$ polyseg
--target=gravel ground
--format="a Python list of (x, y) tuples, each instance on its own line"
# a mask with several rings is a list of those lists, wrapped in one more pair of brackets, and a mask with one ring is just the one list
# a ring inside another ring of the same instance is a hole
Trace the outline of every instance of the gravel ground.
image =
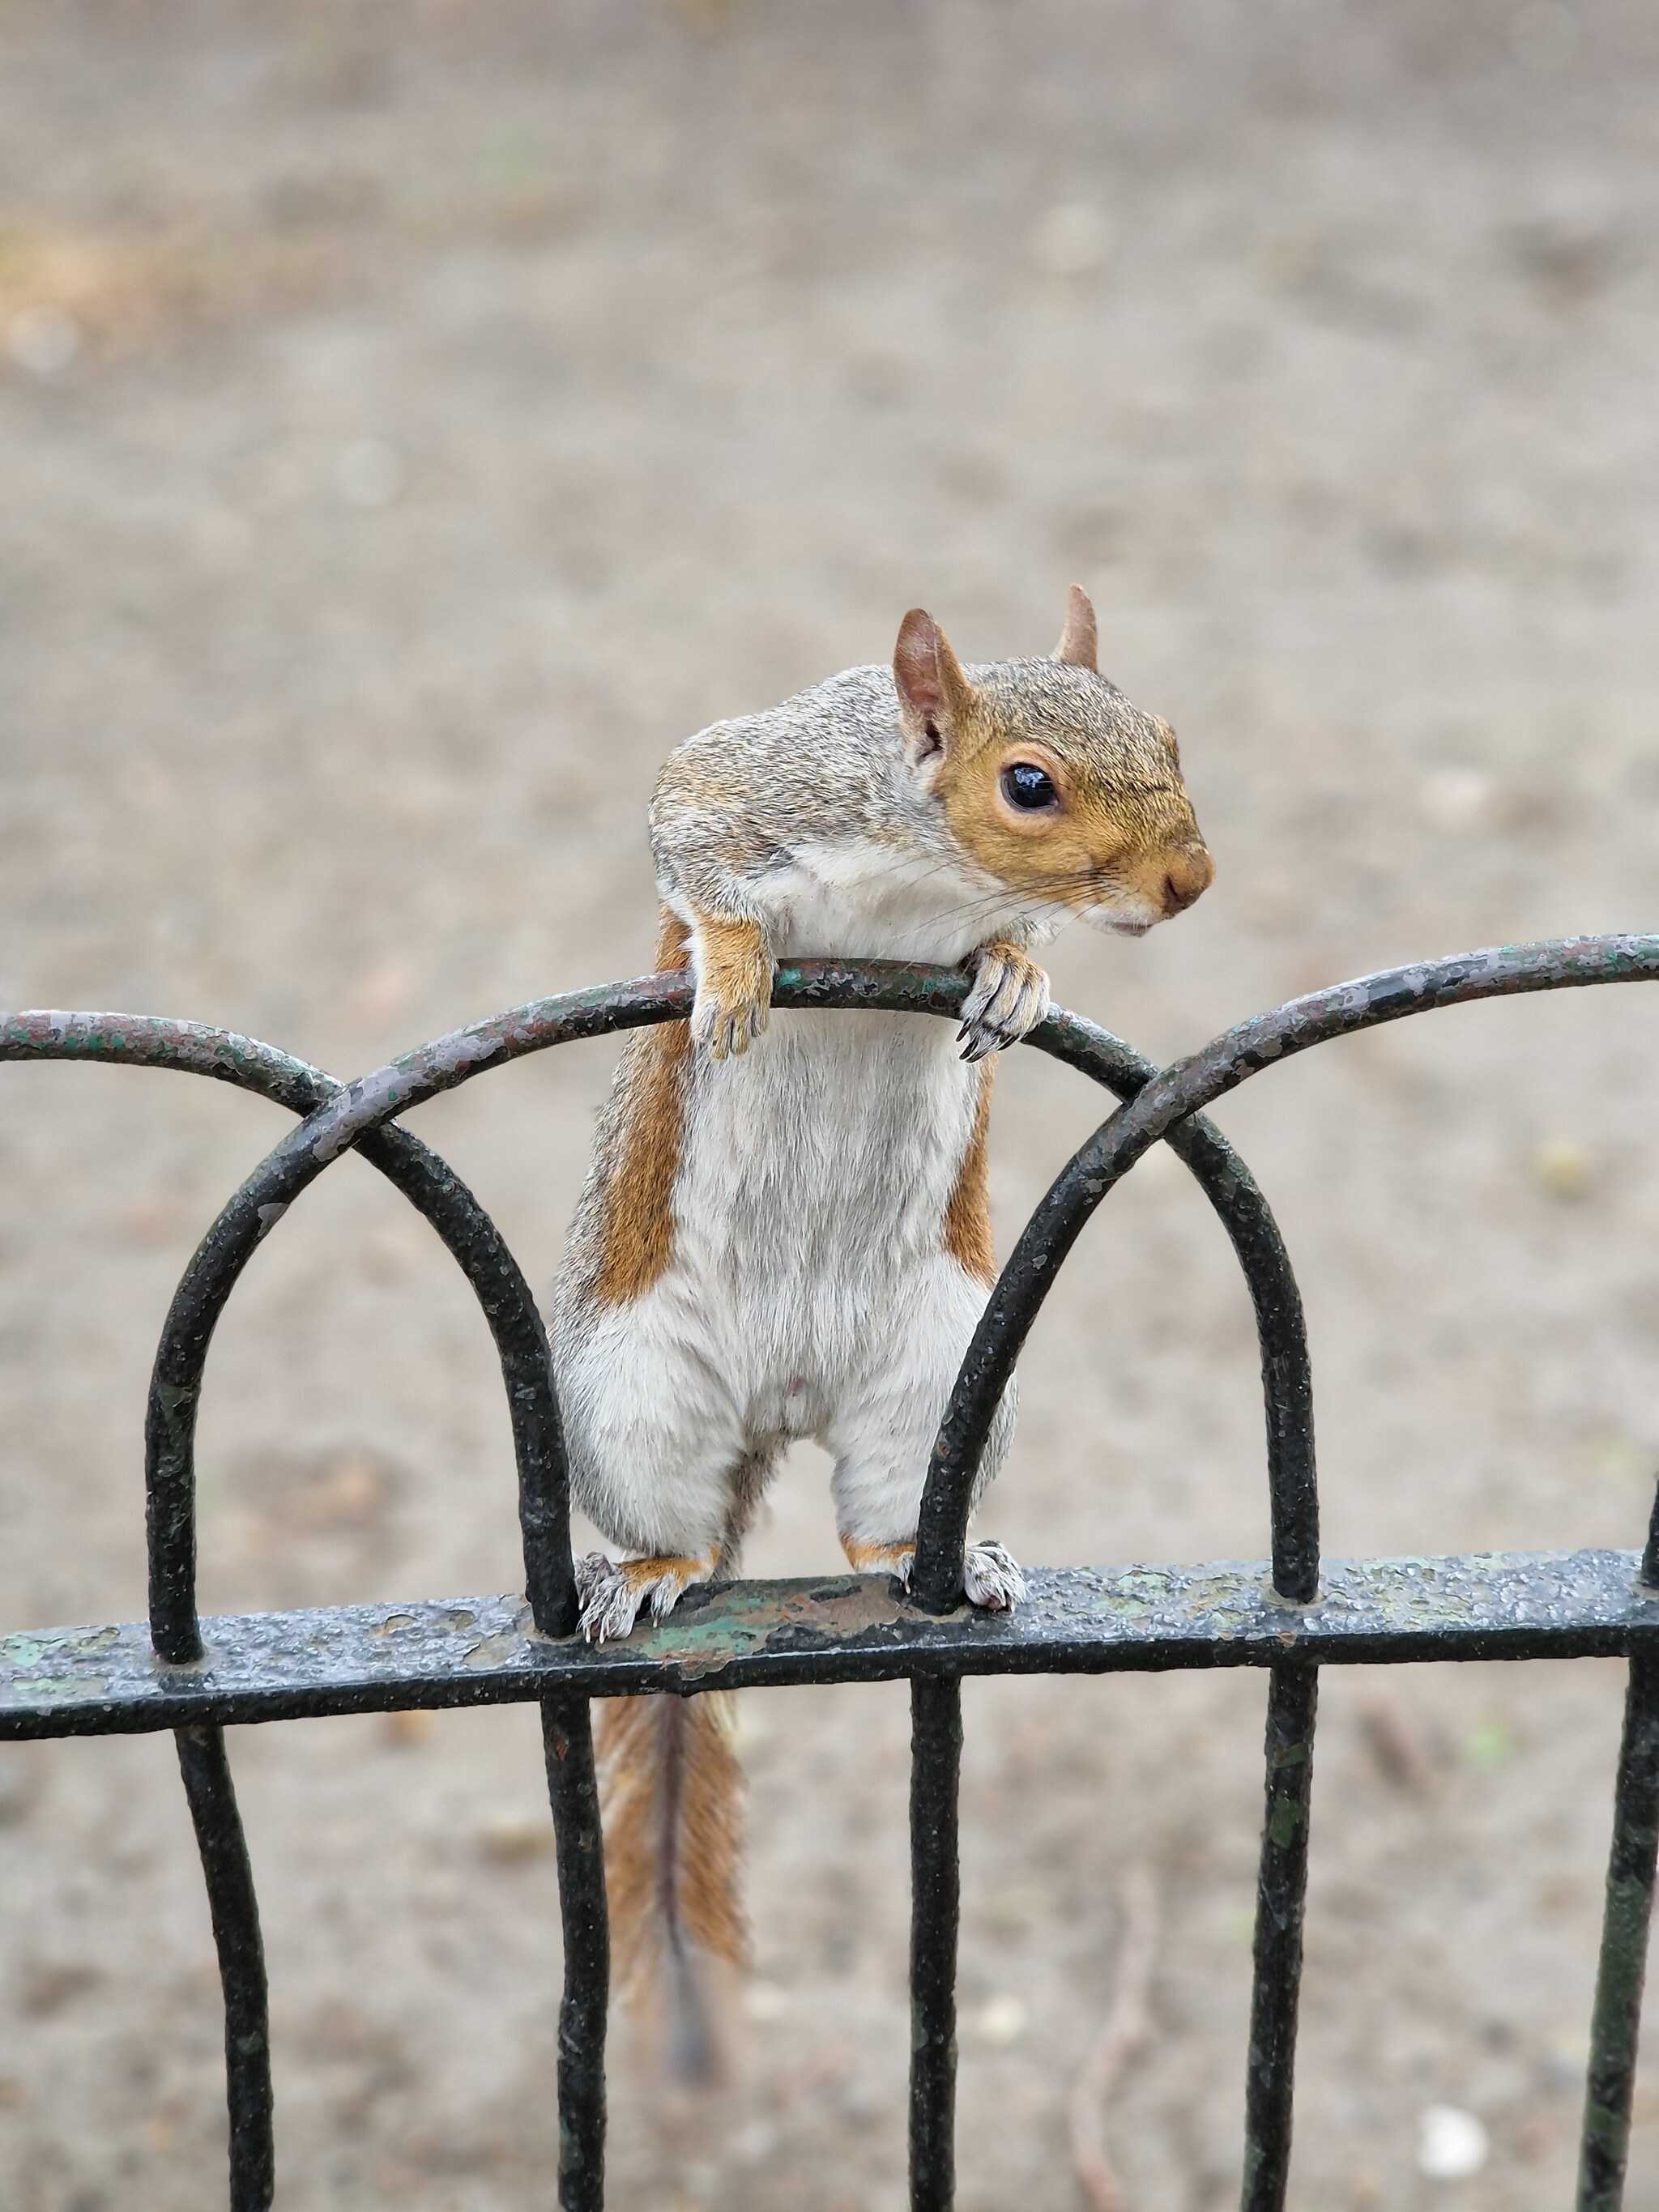
[[(1643, 4), (1353, 0), (987, 1), (207, 5), (0, 5), (1, 1002), (158, 1010), (235, 1024), (349, 1074), (474, 1015), (649, 964), (653, 916), (642, 816), (656, 763), (682, 733), (885, 652), (906, 606), (929, 605), (969, 659), (1047, 648), (1073, 576), (1096, 592), (1109, 673), (1176, 724), (1220, 877), (1194, 914), (1138, 946), (1074, 934), (1055, 948), (1056, 994), (1164, 1059), (1292, 992), (1407, 957), (1657, 917), (1659, 20)], [(1310, 1303), (1332, 1552), (1636, 1542), (1658, 1455), (1655, 1007), (1626, 992), (1471, 1009), (1340, 1044), (1261, 1079), (1220, 1109), (1280, 1214)], [(1328, 1677), (1323, 1693), (1298, 2122), (1296, 2212), (1526, 2212), (1568, 2201), (1618, 1714), (1619, 1669), (1592, 1663)], [(271, 1962), (283, 2211), (517, 2212), (551, 2203), (556, 1912), (530, 1714), (276, 1726), (233, 1738)], [(1110, 1997), (1125, 1875), (1149, 1868), (1159, 1902), (1151, 2042), (1112, 2093), (1105, 2128), (1136, 2212), (1206, 2212), (1237, 2197), (1262, 1683), (1227, 1677), (971, 1685), (966, 1761), (961, 2204), (1073, 2212), (1065, 2101)], [(510, 1458), (497, 1378), (464, 1285), (394, 1194), (349, 1162), (264, 1247), (219, 1335), (203, 1425), (204, 1601), (214, 1609), (516, 1588)], [(14, 1068), (0, 1133), (0, 1621), (129, 1619), (143, 1611), (140, 1432), (148, 1356), (173, 1283), (218, 1201), (279, 1132), (270, 1109), (160, 1075)], [(22, 2212), (161, 2212), (218, 2201), (224, 2136), (212, 1950), (168, 1744), (146, 1739), (5, 1750), (0, 1785), (0, 2197)], [(705, 2108), (673, 2107), (624, 2047), (614, 2071), (614, 2205), (897, 2212), (903, 2201), (905, 1698), (897, 1688), (750, 1695), (757, 1970), (736, 2081)], [(1219, 1233), (1173, 1161), (1151, 1158), (1089, 1232), (1025, 1358), (1023, 1431), (988, 1524), (1032, 1562), (1256, 1557), (1265, 1544), (1259, 1401), (1248, 1306)], [(540, 1284), (550, 1279), (611, 1053), (574, 1047), (422, 1109)], [(1097, 1108), (1066, 1072), (1016, 1054), (1000, 1085), (994, 1191), (1003, 1244)], [(750, 1564), (806, 1572), (836, 1559), (821, 1460), (792, 1460)], [(1445, 2103), (1484, 2124), (1486, 2166), (1455, 2184), (1417, 2171), (1420, 2114)], [(1659, 2207), (1659, 2070), (1640, 2094), (1632, 2212)]]

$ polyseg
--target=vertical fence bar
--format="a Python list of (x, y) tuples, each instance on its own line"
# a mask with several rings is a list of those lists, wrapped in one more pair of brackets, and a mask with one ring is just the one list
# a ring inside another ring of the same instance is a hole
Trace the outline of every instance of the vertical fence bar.
[(1266, 1734), (1265, 1818), (1261, 1854), (1254, 1948), (1254, 1977), (1247, 2079), (1243, 2212), (1283, 2212), (1291, 2150), (1296, 2033), (1302, 1960), (1317, 1669), (1311, 1666), (1280, 1664), (1271, 1669)]
[(609, 1995), (610, 1956), (601, 1828), (589, 1705), (585, 1697), (543, 1698), (541, 1713), (549, 1790), (553, 1810), (564, 1954), (564, 1981), (558, 2028), (558, 2089), (560, 2130), (558, 2202), (562, 2212), (602, 2212), (606, 2117), (605, 2060)]
[(266, 1976), (255, 1889), (221, 1728), (201, 1726), (175, 1731), (179, 1765), (204, 1869), (224, 2001), (231, 2212), (268, 2212), (274, 2196), (273, 2100), (270, 2063)]
[(1642, 2003), (1659, 1839), (1659, 1656), (1640, 1654), (1630, 1662), (1593, 2015), (1577, 2197), (1577, 2212), (1618, 2212), (1623, 2200)]
[(912, 1679), (912, 1762), (910, 1805), (912, 1889), (909, 2180), (911, 2212), (952, 2212), (955, 2181), (956, 1982), (959, 1915), (958, 1804), (962, 1740), (960, 1678), (918, 1676)]

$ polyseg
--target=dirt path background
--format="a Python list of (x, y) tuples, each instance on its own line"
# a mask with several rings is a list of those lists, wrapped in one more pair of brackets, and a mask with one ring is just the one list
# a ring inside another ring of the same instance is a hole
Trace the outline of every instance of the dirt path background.
[[(1443, 0), (848, 4), (119, 5), (0, 6), (1, 1002), (168, 1011), (235, 1024), (349, 1073), (471, 1016), (649, 963), (648, 783), (678, 736), (888, 649), (904, 607), (930, 605), (969, 658), (1046, 648), (1074, 575), (1096, 592), (1109, 672), (1176, 724), (1220, 878), (1196, 912), (1139, 947), (1074, 935), (1056, 950), (1057, 994), (1164, 1059), (1295, 991), (1403, 958), (1533, 934), (1653, 925), (1657, 913), (1659, 26), (1649, 7)], [(1312, 1315), (1328, 1543), (1334, 1553), (1638, 1541), (1658, 1455), (1659, 1188), (1650, 1141), (1659, 1005), (1636, 991), (1465, 1011), (1324, 1050), (1223, 1107), (1285, 1225)], [(1617, 1723), (1619, 1670), (1593, 1664), (1328, 1680), (1323, 1696), (1295, 2186), (1297, 2212), (1544, 2208), (1567, 2201)], [(283, 2211), (515, 2212), (552, 2202), (555, 1903), (532, 1719), (516, 1712), (246, 1731), (233, 1742), (270, 1952)], [(1153, 2046), (1124, 2081), (1108, 2126), (1139, 2212), (1200, 2212), (1236, 2200), (1262, 1684), (1226, 1678), (974, 1685), (968, 1703), (962, 2204), (1072, 2212), (1064, 2098), (1108, 2002), (1123, 1869), (1148, 1862), (1162, 1893)], [(204, 1422), (204, 1601), (215, 1608), (517, 1587), (510, 1462), (498, 1382), (465, 1286), (394, 1194), (347, 1163), (264, 1248), (220, 1336)], [(149, 1353), (173, 1283), (207, 1219), (279, 1127), (258, 1104), (159, 1075), (12, 1069), (0, 1122), (0, 1620), (15, 1626), (141, 1613), (140, 1418)], [(223, 2126), (212, 1953), (168, 1744), (146, 1740), (4, 1751), (0, 1778), (0, 2196), (18, 2212), (157, 2212), (219, 2201)], [(902, 1691), (750, 1696), (757, 1974), (740, 2078), (716, 2111), (678, 2116), (617, 2064), (614, 2204), (898, 2212), (906, 2047)], [(1259, 1403), (1248, 1308), (1221, 1237), (1175, 1164), (1151, 1158), (1088, 1235), (1024, 1361), (1024, 1425), (990, 1523), (1030, 1561), (1258, 1556), (1265, 1540)], [(484, 1196), (538, 1284), (550, 1276), (611, 1054), (577, 1048), (426, 1109), (420, 1126)], [(994, 1191), (1003, 1243), (1097, 1109), (1073, 1077), (1021, 1060), (1000, 1085)], [(836, 1558), (821, 1463), (791, 1464), (754, 1564), (807, 1571)], [(1417, 2173), (1419, 2115), (1438, 2102), (1474, 2112), (1492, 2138), (1486, 2171), (1453, 2185)], [(1659, 2052), (1643, 2087), (1632, 2209), (1659, 2207)]]

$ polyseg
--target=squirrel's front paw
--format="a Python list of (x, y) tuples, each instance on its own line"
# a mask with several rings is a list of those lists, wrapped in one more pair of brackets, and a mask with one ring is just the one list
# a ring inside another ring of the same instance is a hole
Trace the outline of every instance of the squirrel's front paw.
[(994, 1540), (969, 1545), (963, 1563), (965, 1593), (972, 1605), (990, 1611), (1012, 1610), (1024, 1596), (1025, 1586), (1024, 1573), (1003, 1546)]
[(1046, 1018), (1051, 1003), (1047, 973), (1016, 946), (1004, 940), (994, 940), (981, 949), (975, 957), (975, 980), (963, 1002), (959, 1035), (964, 1060), (975, 1061), (1019, 1041)]
[(714, 1569), (714, 1559), (668, 1556), (614, 1562), (601, 1553), (592, 1553), (575, 1560), (580, 1632), (590, 1644), (623, 1638), (631, 1632), (641, 1608), (647, 1605), (653, 1621), (665, 1619), (687, 1586), (707, 1579)]
[(695, 933), (697, 985), (690, 1025), (691, 1039), (717, 1060), (747, 1051), (749, 1043), (768, 1026), (774, 963), (763, 930), (756, 923), (720, 921), (701, 919)]

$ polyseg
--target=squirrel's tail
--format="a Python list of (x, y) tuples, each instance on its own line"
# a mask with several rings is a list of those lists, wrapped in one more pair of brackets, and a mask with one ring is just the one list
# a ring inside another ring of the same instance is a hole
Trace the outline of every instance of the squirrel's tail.
[(734, 1708), (730, 1693), (708, 1692), (688, 1698), (660, 1693), (601, 1701), (597, 1734), (612, 1953), (617, 1987), (626, 1997), (654, 2002), (662, 2017), (666, 2058), (674, 2077), (686, 2083), (708, 2082), (720, 2072), (720, 2040), (708, 1971), (711, 1960), (740, 1969), (746, 1963), (749, 1942), (738, 1888), (743, 1841), (744, 1785), (732, 1744)]

